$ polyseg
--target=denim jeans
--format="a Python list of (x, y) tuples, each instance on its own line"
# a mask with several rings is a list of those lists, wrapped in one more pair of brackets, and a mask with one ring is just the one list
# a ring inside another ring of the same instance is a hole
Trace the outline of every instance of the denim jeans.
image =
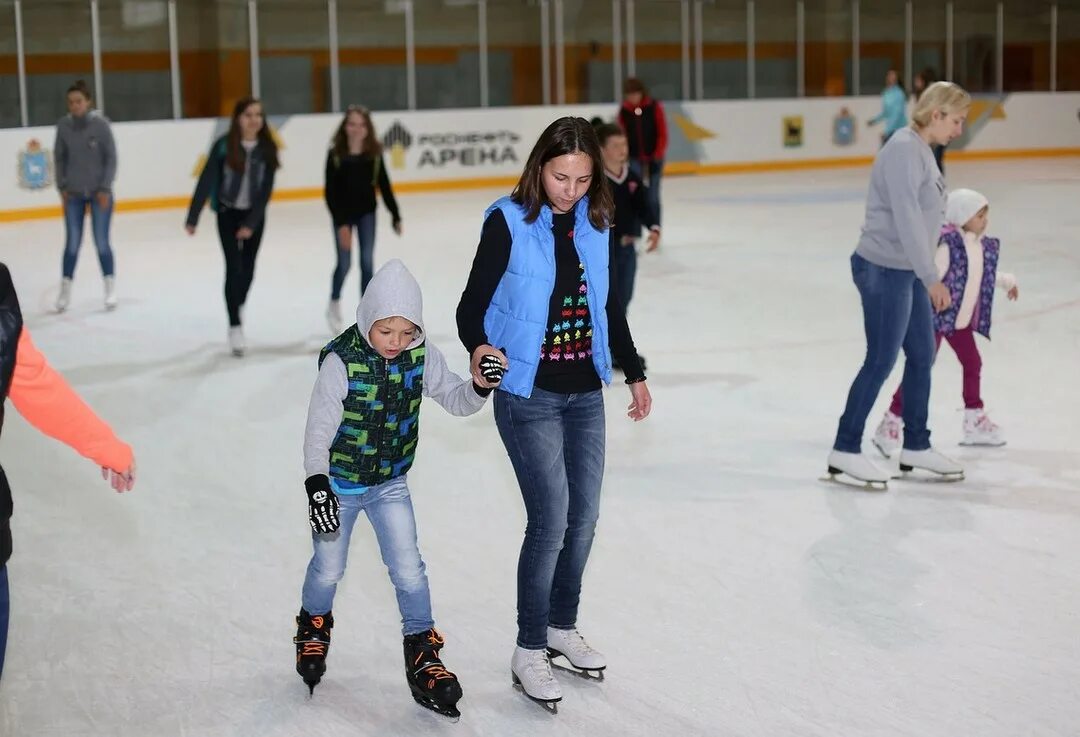
[[(359, 248), (359, 255), (361, 275), (360, 292), (362, 296), (373, 275), (373, 258), (376, 222), (376, 215), (374, 211), (360, 216), (356, 219), (347, 223), (350, 229), (350, 239), (353, 229), (356, 229)], [(338, 239), (336, 226), (332, 235), (338, 260), (332, 278), (332, 287), (331, 300), (340, 300), (342, 287), (351, 266), (351, 241), (349, 249), (345, 250), (341, 249)]]
[(400, 477), (368, 489), (362, 494), (338, 494), (340, 529), (330, 534), (312, 534), (314, 553), (308, 566), (302, 592), (302, 607), (311, 614), (324, 614), (331, 611), (337, 586), (345, 571), (349, 546), (355, 523), (361, 511), (365, 512), (375, 532), (383, 560), (395, 589), (403, 626), (401, 631), (406, 635), (425, 631), (433, 627), (429, 589), (425, 566), (418, 549), (415, 519), (406, 478)]
[(82, 243), (86, 208), (90, 208), (93, 239), (96, 247), (103, 276), (114, 276), (114, 258), (109, 239), (113, 203), (111, 194), (109, 204), (101, 208), (96, 195), (85, 196), (77, 193), (67, 193), (64, 202), (64, 214), (66, 234), (66, 242), (63, 257), (63, 276), (69, 279), (73, 277), (80, 248)]
[(661, 223), (660, 188), (664, 162), (663, 160), (653, 160), (648, 162), (647, 169), (647, 178), (642, 167), (642, 161), (635, 159), (630, 159), (628, 163), (629, 169), (646, 182), (649, 201), (657, 220), (657, 224)]
[(527, 524), (519, 559), (517, 593), (518, 621), (517, 645), (526, 649), (543, 649), (547, 644), (546, 627), (569, 629), (576, 626), (582, 578), (591, 548), (598, 514), (605, 459), (605, 422), (603, 398), (600, 390), (577, 394), (558, 394), (534, 388), (530, 399), (496, 390), (494, 411), (498, 430), (512, 462), (526, 508)]
[(624, 245), (620, 243), (615, 243), (614, 267), (617, 293), (625, 313), (633, 296), (637, 265), (637, 252), (635, 244)]
[(0, 567), (0, 677), (2, 677), (6, 648), (9, 620), (9, 585), (6, 564)]
[(853, 278), (861, 297), (867, 346), (864, 362), (850, 388), (844, 413), (840, 419), (834, 450), (860, 453), (865, 423), (883, 384), (894, 366), (901, 348), (905, 354), (905, 366), (902, 380), (904, 435), (903, 447), (912, 451), (930, 448), (930, 433), (927, 428), (931, 375), (935, 352), (935, 343), (930, 299), (926, 289), (912, 271), (887, 268), (873, 264), (856, 253), (850, 258)]

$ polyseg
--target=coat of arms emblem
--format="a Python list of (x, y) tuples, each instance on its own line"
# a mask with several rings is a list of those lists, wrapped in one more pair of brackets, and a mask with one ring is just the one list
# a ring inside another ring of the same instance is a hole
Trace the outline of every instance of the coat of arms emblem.
[(19, 187), (30, 190), (38, 190), (50, 187), (53, 183), (53, 162), (49, 151), (42, 148), (40, 142), (32, 138), (27, 144), (26, 148), (18, 153), (17, 162), (17, 179)]

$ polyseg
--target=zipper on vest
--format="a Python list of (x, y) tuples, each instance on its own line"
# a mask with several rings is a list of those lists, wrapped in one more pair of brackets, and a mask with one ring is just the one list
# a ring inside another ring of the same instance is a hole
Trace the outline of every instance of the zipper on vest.
[[(381, 420), (378, 424), (377, 436), (374, 445), (377, 455), (375, 459), (374, 472), (377, 476), (380, 469), (379, 465), (383, 456), (382, 438), (384, 434), (386, 423), (388, 420), (388, 410), (387, 403), (388, 391), (386, 388), (389, 372), (389, 360), (384, 359), (384, 372), (379, 383), (376, 395), (376, 401), (383, 403), (383, 408), (381, 412)], [(382, 394), (386, 390), (386, 396)]]

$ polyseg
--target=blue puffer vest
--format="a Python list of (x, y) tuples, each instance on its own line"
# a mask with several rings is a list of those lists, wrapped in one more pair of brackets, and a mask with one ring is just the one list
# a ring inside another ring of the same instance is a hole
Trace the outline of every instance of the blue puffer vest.
[[(509, 361), (509, 369), (502, 380), (500, 389), (527, 398), (531, 396), (549, 319), (550, 301), (555, 282), (556, 271), (552, 211), (548, 205), (543, 206), (537, 219), (531, 224), (525, 222), (526, 210), (505, 196), (492, 204), (485, 213), (485, 220), (497, 209), (501, 210), (509, 228), (512, 242), (508, 266), (496, 289), (485, 316), (484, 327), (490, 344), (504, 351)], [(583, 267), (588, 288), (587, 299), (593, 325), (593, 361), (598, 375), (605, 384), (611, 383), (612, 373), (606, 307), (609, 289), (609, 233), (594, 227), (588, 217), (588, 198), (584, 197), (578, 202), (575, 212), (574, 243)]]

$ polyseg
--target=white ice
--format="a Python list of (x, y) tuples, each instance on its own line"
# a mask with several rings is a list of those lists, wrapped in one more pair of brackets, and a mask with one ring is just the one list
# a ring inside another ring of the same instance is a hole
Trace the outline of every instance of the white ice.
[[(847, 389), (863, 356), (862, 321), (848, 263), (861, 220), (868, 169), (666, 180), (663, 250), (642, 258), (630, 322), (649, 369), (656, 410), (641, 425), (624, 418), (629, 392), (619, 384), (608, 389), (608, 468), (599, 530), (584, 586), (579, 627), (610, 660), (602, 685), (561, 676), (565, 699), (553, 717), (510, 688), (509, 664), (515, 633), (515, 565), (524, 525), (523, 505), (489, 410), (463, 421), (425, 404), (419, 457), (410, 479), (447, 664), (464, 683), (463, 718), (456, 726), (414, 704), (405, 685), (397, 607), (369, 527), (360, 521), (338, 600), (329, 672), (311, 700), (294, 670), (293, 621), (310, 546), (300, 460), (304, 416), (321, 343), (333, 251), (322, 202), (274, 203), (246, 316), (251, 355), (239, 361), (226, 354), (221, 255), (210, 213), (193, 239), (181, 233), (181, 211), (117, 215), (114, 225), (121, 307), (106, 314), (93, 244), (83, 247), (71, 311), (51, 315), (59, 274), (61, 224), (48, 220), (0, 227), (0, 254), (14, 274), (29, 326), (50, 360), (138, 452), (139, 487), (123, 497), (105, 488), (92, 464), (29, 428), (9, 405), (0, 456), (15, 493), (11, 634), (0, 699), (0, 734), (13, 737), (391, 735), (727, 735), (777, 737), (1077, 735), (1080, 717), (1080, 161), (948, 163), (949, 185), (978, 187), (991, 201), (991, 231), (1003, 240), (1002, 267), (1019, 275), (1020, 301), (997, 300), (993, 343), (981, 340), (987, 408), (1009, 437), (1004, 449), (961, 449), (960, 372), (947, 348), (934, 372), (931, 420), (936, 446), (965, 463), (968, 479), (960, 484), (893, 483), (887, 493), (871, 494), (819, 482)], [(380, 212), (377, 261), (401, 256), (423, 284), (429, 333), (462, 372), (467, 360), (456, 338), (454, 310), (471, 262), (484, 208), (499, 191), (402, 196), (405, 235), (397, 239)], [(899, 368), (871, 414), (868, 435), (881, 414)], [(356, 301), (356, 272), (345, 287), (350, 308)]]

